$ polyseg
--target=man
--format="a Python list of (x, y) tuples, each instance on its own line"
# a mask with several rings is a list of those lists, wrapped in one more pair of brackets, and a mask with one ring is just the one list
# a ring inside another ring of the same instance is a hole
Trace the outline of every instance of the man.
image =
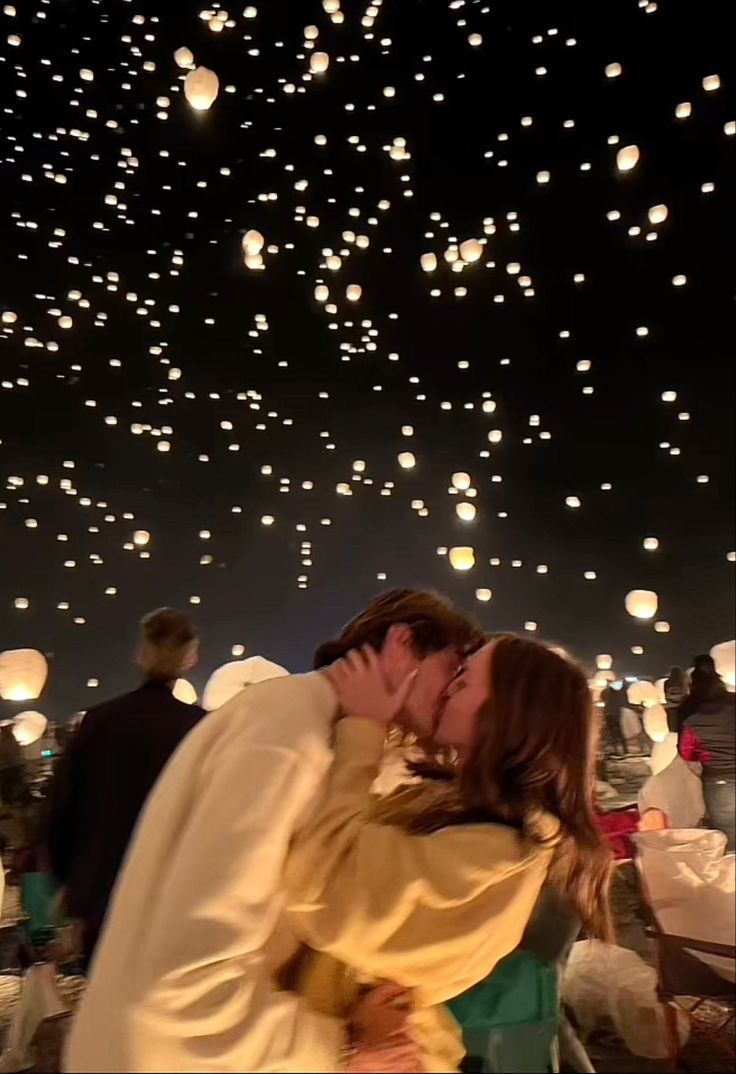
[(176, 679), (195, 665), (198, 654), (198, 638), (187, 615), (166, 607), (143, 618), (136, 664), (145, 677), (142, 687), (88, 711), (59, 764), (51, 795), (48, 842), (53, 872), (64, 890), (67, 911), (82, 922), (85, 962), (91, 958), (120, 866), (142, 807), (170, 756), (204, 714), (201, 708), (178, 701), (171, 692)]
[[(66, 1061), (67, 1071), (149, 1072), (338, 1071), (344, 1028), (335, 1020), (315, 1014), (294, 994), (277, 990), (273, 976), (298, 947), (283, 915), (282, 871), (291, 839), (309, 814), (331, 762), (331, 731), (338, 709), (337, 695), (326, 674), (315, 672), (308, 675), (283, 677), (249, 687), (200, 724), (172, 760), (150, 799), (115, 894), (90, 983), (71, 1032)], [(415, 673), (403, 716), (421, 733), (429, 733), (444, 692), (469, 645), (476, 641), (475, 629), (445, 601), (431, 594), (402, 589), (381, 596), (345, 628), (340, 639), (321, 649), (316, 662), (322, 664), (363, 643), (377, 647), (388, 685), (396, 689)]]

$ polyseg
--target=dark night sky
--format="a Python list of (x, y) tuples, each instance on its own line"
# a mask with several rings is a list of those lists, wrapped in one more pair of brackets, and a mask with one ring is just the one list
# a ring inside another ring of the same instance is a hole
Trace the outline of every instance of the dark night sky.
[[(440, 588), (494, 631), (537, 622), (541, 635), (568, 645), (587, 663), (610, 651), (620, 674), (656, 675), (733, 635), (733, 300), (735, 99), (732, 39), (721, 0), (639, 6), (635, 0), (464, 3), (385, 0), (371, 28), (360, 24), (368, 5), (343, 0), (344, 22), (336, 26), (315, 0), (262, 0), (253, 20), (230, 8), (233, 24), (214, 34), (192, 4), (24, 0), (2, 17), (2, 266), (0, 358), (0, 649), (31, 645), (53, 655), (49, 685), (37, 707), (57, 720), (129, 685), (131, 639), (140, 614), (162, 603), (193, 607), (205, 639), (198, 686), (239, 642), (296, 670), (306, 668), (313, 648), (382, 587), (412, 584)], [(183, 44), (220, 77), (220, 94), (208, 113), (190, 109), (172, 52)], [(668, 635), (627, 616), (623, 598), (633, 588), (656, 589)], [(455, 470), (472, 474), (478, 518), (461, 523), (448, 490)], [(486, 238), (482, 260), (455, 274), (442, 256), (449, 244)], [(253, 227), (274, 247), (260, 273), (244, 267), (240, 239)], [(306, 24), (320, 28), (316, 46), (332, 57), (328, 72), (307, 82)], [(473, 545), (476, 569), (460, 575), (437, 548)], [(632, 173), (617, 171), (616, 150), (632, 143), (642, 154)], [(149, 559), (124, 547), (138, 528), (150, 531)], [(649, 225), (646, 211), (663, 202), (670, 212), (664, 224)], [(405, 137), (410, 160), (393, 161), (385, 149)], [(346, 252), (337, 273), (324, 267), (324, 249)], [(320, 281), (330, 287), (333, 314), (313, 298)], [(418, 258), (430, 250), (438, 255), (438, 271), (425, 275)], [(371, 238), (366, 250), (340, 237), (346, 229)], [(416, 468), (402, 471), (396, 455), (411, 450)], [(344, 299), (351, 282), (364, 288), (358, 303)], [(692, 102), (690, 118), (675, 118), (677, 103)], [(722, 86), (707, 93), (702, 79), (715, 73)], [(494, 415), (481, 411), (485, 392), (498, 404)], [(359, 458), (372, 485), (352, 477)], [(659, 537), (659, 551), (643, 551), (645, 536)], [(264, 314), (269, 328), (254, 335), (256, 314)], [(494, 591), (488, 605), (474, 598), (486, 586)], [(420, 518), (411, 501), (424, 500), (429, 516)]]

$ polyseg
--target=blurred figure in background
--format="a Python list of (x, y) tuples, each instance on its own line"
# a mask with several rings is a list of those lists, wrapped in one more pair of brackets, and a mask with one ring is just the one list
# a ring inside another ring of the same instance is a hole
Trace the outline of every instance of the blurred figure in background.
[(689, 692), (689, 683), (687, 674), (680, 666), (672, 666), (664, 685), (665, 708), (667, 713), (669, 731), (674, 732), (679, 732), (679, 717), (678, 712), (679, 706), (683, 703)]
[(136, 664), (144, 676), (144, 684), (134, 691), (89, 710), (72, 738), (58, 767), (50, 797), (48, 845), (53, 873), (65, 892), (65, 911), (82, 922), (85, 965), (91, 959), (115, 881), (140, 812), (160, 773), (179, 744), (205, 713), (198, 706), (185, 704), (173, 696), (174, 681), (197, 664), (199, 639), (187, 615), (167, 607), (148, 614), (142, 621)]
[(22, 751), (14, 735), (12, 721), (7, 721), (0, 724), (0, 798), (4, 806), (16, 806), (24, 799), (26, 790), (26, 782)]
[(713, 659), (708, 655), (696, 657), (692, 675), (690, 693), (679, 709), (681, 720), (679, 739), (679, 751), (684, 760), (702, 765), (703, 794), (708, 820), (712, 827), (725, 833), (727, 837), (727, 851), (736, 851), (736, 695), (729, 693), (723, 681), (717, 673)]
[(627, 694), (622, 683), (617, 688), (612, 685), (607, 687), (602, 691), (600, 696), (604, 706), (603, 710), (606, 733), (606, 742), (615, 755), (626, 755), (627, 747), (622, 728), (622, 716), (623, 710), (627, 703)]

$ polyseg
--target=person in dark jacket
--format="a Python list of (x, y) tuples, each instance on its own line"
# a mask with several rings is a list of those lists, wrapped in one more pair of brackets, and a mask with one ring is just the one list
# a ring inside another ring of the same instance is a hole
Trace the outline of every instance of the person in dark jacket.
[(51, 791), (47, 839), (53, 873), (63, 890), (67, 913), (82, 923), (85, 963), (91, 959), (117, 876), (142, 807), (169, 758), (204, 713), (201, 708), (178, 701), (173, 694), (174, 681), (197, 663), (198, 638), (188, 616), (175, 610), (166, 608), (148, 614), (142, 621), (137, 663), (145, 682), (134, 691), (88, 710), (59, 764)]
[(714, 663), (710, 655), (696, 658), (692, 679), (690, 694), (679, 710), (682, 720), (679, 739), (679, 752), (686, 761), (697, 762), (702, 765), (703, 794), (708, 818), (712, 827), (725, 833), (727, 837), (727, 851), (736, 850), (736, 695), (730, 693), (716, 671)]
[(679, 731), (679, 708), (689, 693), (689, 680), (686, 672), (680, 666), (672, 666), (668, 676), (664, 683), (663, 689), (669, 730), (676, 733)]

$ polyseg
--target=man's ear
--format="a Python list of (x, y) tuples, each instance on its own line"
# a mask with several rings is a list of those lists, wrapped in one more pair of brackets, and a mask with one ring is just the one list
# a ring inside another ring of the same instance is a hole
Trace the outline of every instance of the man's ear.
[(407, 624), (400, 623), (392, 625), (389, 629), (386, 639), (386, 646), (391, 650), (398, 654), (404, 655), (408, 652), (413, 652), (413, 635), (411, 629)]

